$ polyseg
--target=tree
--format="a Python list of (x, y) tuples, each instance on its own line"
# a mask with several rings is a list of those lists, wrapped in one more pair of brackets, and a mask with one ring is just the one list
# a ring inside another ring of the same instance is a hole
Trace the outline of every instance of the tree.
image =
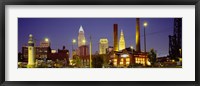
[(19, 52), (18, 55), (18, 62), (22, 62), (23, 61), (23, 57), (22, 53)]
[(80, 57), (78, 55), (74, 55), (73, 58), (72, 64), (75, 64), (76, 67), (82, 67), (82, 65)]
[(100, 55), (103, 60), (103, 65), (104, 67), (108, 67), (109, 65), (109, 58), (107, 54), (103, 54), (101, 55)]
[(148, 54), (149, 60), (152, 66), (153, 65), (155, 64), (157, 55), (155, 50), (152, 48)]
[(92, 59), (92, 64), (93, 68), (102, 68), (103, 64), (103, 59), (101, 55), (95, 55)]

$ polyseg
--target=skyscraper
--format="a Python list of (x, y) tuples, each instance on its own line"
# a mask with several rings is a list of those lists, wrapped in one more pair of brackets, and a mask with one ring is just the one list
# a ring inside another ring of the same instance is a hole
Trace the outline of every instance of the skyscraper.
[(113, 36), (114, 40), (113, 38), (114, 42), (113, 41), (114, 45), (113, 43), (114, 49), (114, 51), (118, 51), (118, 45), (119, 47), (118, 42), (118, 24), (114, 24), (113, 27), (114, 25), (113, 31), (114, 29)]
[(99, 54), (106, 54), (106, 50), (108, 47), (108, 39), (106, 38), (101, 38), (99, 42)]
[(35, 47), (34, 43), (35, 45), (34, 40), (32, 34), (29, 35), (28, 48), (28, 63), (27, 67), (29, 68), (33, 68), (35, 65), (35, 49), (34, 45)]
[(86, 45), (86, 40), (84, 35), (84, 31), (82, 26), (80, 26), (78, 38), (78, 47), (83, 46), (81, 45)]
[(125, 41), (124, 37), (123, 30), (121, 30), (119, 43), (119, 50), (121, 50), (125, 49)]

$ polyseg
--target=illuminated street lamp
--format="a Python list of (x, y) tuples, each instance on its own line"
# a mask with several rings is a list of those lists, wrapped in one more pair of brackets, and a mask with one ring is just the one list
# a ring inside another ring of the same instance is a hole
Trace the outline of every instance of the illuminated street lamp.
[(143, 23), (144, 29), (144, 50), (146, 54), (146, 35), (145, 30), (148, 24), (149, 23), (145, 22)]
[(73, 39), (72, 42), (74, 45), (76, 43), (76, 39)]
[(76, 43), (76, 39), (73, 39), (72, 42), (72, 54), (74, 49), (73, 47)]
[(45, 42), (49, 42), (49, 39), (47, 38), (45, 38)]

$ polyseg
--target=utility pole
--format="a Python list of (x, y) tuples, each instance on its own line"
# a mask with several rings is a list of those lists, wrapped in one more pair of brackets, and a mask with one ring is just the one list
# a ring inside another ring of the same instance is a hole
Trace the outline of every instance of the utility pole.
[(91, 34), (90, 37), (90, 68), (92, 68), (92, 45)]

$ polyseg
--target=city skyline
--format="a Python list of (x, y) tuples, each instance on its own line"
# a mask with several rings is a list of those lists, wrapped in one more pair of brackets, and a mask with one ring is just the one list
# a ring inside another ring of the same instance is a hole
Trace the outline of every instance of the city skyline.
[[(135, 18), (19, 18), (18, 21), (18, 52), (21, 52), (21, 47), (28, 42), (28, 34), (32, 34), (36, 40), (36, 45), (39, 45), (39, 42), (43, 40), (45, 38), (49, 38), (49, 39), (51, 43), (51, 48), (54, 49), (61, 49), (63, 45), (64, 46), (71, 52), (72, 46), (72, 39), (74, 39), (78, 40), (78, 34), (80, 26), (82, 25), (83, 27), (86, 40), (86, 44), (89, 45), (89, 39), (90, 35), (92, 36), (93, 48), (92, 50), (93, 54), (97, 51), (99, 50), (99, 39), (102, 38), (107, 38), (109, 42), (108, 46), (113, 46), (113, 24), (118, 24), (118, 40), (120, 37), (120, 30), (123, 29), (125, 41), (126, 41), (126, 47), (127, 47), (133, 46), (134, 50), (135, 48), (135, 31), (136, 25)], [(144, 30), (143, 23), (144, 21), (148, 22), (148, 26), (146, 27), (147, 51), (148, 51), (152, 48), (154, 48), (157, 52), (158, 56), (164, 56), (168, 55), (169, 45), (169, 40), (168, 36), (173, 34), (173, 26), (174, 24), (173, 19), (175, 18), (141, 18), (140, 22), (141, 42), (141, 50), (144, 51), (143, 30)], [(76, 47), (74, 46), (76, 48), (79, 46), (76, 42)]]

